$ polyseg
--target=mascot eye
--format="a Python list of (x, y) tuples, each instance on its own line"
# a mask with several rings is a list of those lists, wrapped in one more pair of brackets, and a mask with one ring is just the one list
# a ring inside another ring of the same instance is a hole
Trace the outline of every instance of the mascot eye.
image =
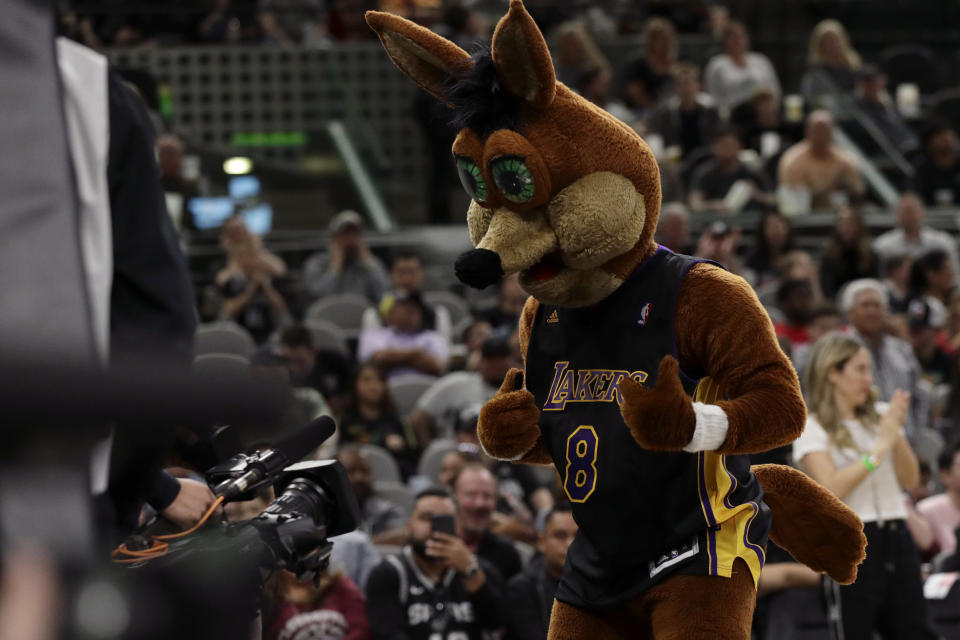
[(488, 193), (488, 188), (480, 169), (474, 160), (464, 156), (455, 156), (458, 173), (462, 185), (469, 196), (476, 201), (481, 203), (486, 200)]
[(492, 175), (496, 185), (505, 198), (512, 202), (520, 204), (528, 202), (535, 196), (535, 188), (533, 176), (523, 158), (515, 156), (506, 156), (494, 160), (491, 164)]

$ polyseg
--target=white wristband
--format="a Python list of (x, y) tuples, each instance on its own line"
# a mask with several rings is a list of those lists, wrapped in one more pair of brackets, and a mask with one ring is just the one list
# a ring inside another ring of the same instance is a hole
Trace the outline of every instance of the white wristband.
[(689, 452), (713, 451), (720, 447), (725, 440), (729, 426), (727, 416), (719, 406), (694, 401), (693, 406), (696, 416), (696, 422), (695, 431), (691, 440), (682, 450)]

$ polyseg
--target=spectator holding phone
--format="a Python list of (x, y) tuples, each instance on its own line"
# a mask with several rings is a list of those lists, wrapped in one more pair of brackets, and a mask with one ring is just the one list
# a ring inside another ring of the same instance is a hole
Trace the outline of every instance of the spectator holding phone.
[(410, 543), (397, 555), (388, 556), (370, 575), (367, 586), (367, 609), (373, 640), (430, 640), (434, 638), (460, 638), (464, 640), (481, 640), (503, 626), (504, 607), (502, 582), (497, 570), (470, 551), (458, 535), (459, 507), (446, 489), (427, 489), (417, 495), (408, 525)]

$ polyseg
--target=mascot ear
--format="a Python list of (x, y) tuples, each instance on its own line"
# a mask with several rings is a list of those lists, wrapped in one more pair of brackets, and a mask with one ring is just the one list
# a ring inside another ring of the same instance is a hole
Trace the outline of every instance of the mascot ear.
[(553, 102), (556, 90), (556, 80), (552, 59), (542, 34), (520, 0), (511, 0), (509, 12), (498, 23), (492, 40), (492, 55), (495, 69), (500, 80), (511, 93), (524, 99), (536, 108), (546, 108)]
[(455, 71), (469, 64), (470, 55), (452, 42), (410, 21), (388, 13), (369, 10), (365, 15), (366, 22), (378, 35), (387, 53), (396, 66), (424, 89), (439, 99), (444, 101), (444, 88), (446, 80), (452, 76)]

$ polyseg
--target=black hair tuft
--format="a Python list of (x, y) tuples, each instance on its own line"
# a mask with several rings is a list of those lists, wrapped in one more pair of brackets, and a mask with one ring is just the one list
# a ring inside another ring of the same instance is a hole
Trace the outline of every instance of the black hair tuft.
[(480, 138), (485, 138), (495, 131), (501, 129), (516, 129), (519, 115), (523, 102), (521, 98), (510, 93), (501, 84), (495, 70), (490, 48), (481, 44), (471, 57), (471, 65), (465, 65), (462, 73), (457, 74), (449, 81), (445, 91), (445, 101), (452, 106), (451, 126), (456, 130), (471, 128)]

